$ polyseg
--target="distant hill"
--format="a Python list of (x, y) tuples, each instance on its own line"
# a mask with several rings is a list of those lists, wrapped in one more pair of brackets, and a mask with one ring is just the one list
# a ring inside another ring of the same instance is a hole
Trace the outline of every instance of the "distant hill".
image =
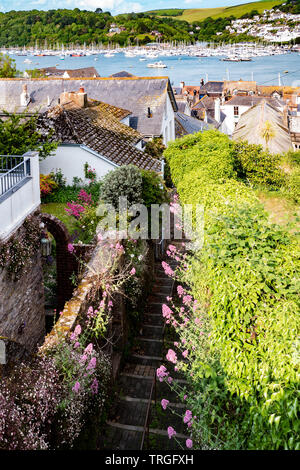
[(251, 2), (234, 6), (213, 8), (195, 9), (170, 9), (154, 10), (146, 13), (152, 13), (158, 16), (166, 16), (189, 22), (191, 23), (195, 21), (202, 21), (211, 16), (213, 19), (234, 16), (238, 18), (256, 9), (260, 14), (266, 9), (271, 9), (275, 6), (285, 3), (285, 0), (262, 0), (255, 2)]

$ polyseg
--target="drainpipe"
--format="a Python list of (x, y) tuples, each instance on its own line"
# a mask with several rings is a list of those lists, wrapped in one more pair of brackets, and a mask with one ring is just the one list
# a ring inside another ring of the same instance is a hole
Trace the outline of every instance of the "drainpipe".
[(162, 158), (161, 163), (161, 171), (162, 177), (164, 180), (164, 173), (165, 163), (164, 158)]

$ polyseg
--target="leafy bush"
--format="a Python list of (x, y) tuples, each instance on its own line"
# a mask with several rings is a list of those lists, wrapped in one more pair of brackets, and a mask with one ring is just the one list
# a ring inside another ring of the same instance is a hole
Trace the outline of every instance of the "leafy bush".
[(101, 196), (106, 203), (110, 203), (117, 209), (119, 205), (119, 197), (127, 197), (128, 206), (142, 202), (143, 181), (141, 171), (134, 165), (131, 164), (122, 166), (104, 176), (102, 181)]
[(53, 177), (53, 175), (49, 174), (48, 175), (40, 174), (40, 187), (41, 195), (44, 196), (52, 193), (58, 186)]
[(234, 156), (237, 173), (240, 178), (248, 180), (251, 183), (257, 185), (265, 185), (276, 188), (279, 188), (282, 184), (284, 180), (284, 173), (280, 168), (281, 156), (272, 154), (270, 152), (263, 150), (262, 146), (253, 144), (249, 144), (245, 142), (238, 142), (234, 144)]
[[(181, 178), (188, 173), (196, 170), (201, 166), (201, 178), (203, 185), (205, 180), (212, 180), (221, 182), (227, 178), (232, 178), (236, 176), (234, 169), (233, 144), (227, 136), (214, 130), (188, 135), (170, 144), (164, 153), (169, 164), (173, 181), (176, 187)], [(184, 158), (182, 158), (182, 152), (184, 152)]]
[(162, 179), (156, 172), (152, 171), (145, 170), (141, 170), (142, 178), (142, 199), (144, 204), (149, 207), (153, 204), (161, 204), (167, 200), (167, 192)]
[[(208, 445), (213, 448), (275, 449), (299, 449), (298, 391), (299, 387), (299, 323), (298, 319), (299, 305), (298, 291), (299, 249), (295, 239), (284, 230), (270, 223), (266, 214), (249, 187), (233, 179), (235, 168), (239, 174), (240, 168), (253, 169), (246, 155), (248, 146), (239, 146), (241, 167), (234, 166), (232, 147), (221, 135), (215, 132), (205, 133), (185, 138), (171, 145), (166, 152), (182, 202), (192, 204), (203, 204), (205, 208), (205, 232), (203, 249), (189, 257), (182, 282), (189, 286), (198, 303), (200, 313), (210, 333), (194, 340), (195, 356), (185, 372), (191, 390), (189, 404), (200, 419), (193, 424), (194, 432), (199, 439), (198, 446)], [(207, 148), (217, 148), (218, 134), (220, 139), (219, 161), (212, 151), (216, 168), (207, 168)], [(277, 177), (276, 169), (263, 159), (268, 175), (267, 184), (273, 184)], [(190, 327), (188, 323), (181, 333), (182, 342), (189, 337)], [(261, 183), (257, 172), (254, 181)]]

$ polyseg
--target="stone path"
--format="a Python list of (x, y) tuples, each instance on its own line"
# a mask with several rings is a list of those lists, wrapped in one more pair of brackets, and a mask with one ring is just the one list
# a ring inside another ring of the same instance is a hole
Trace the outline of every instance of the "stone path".
[[(165, 449), (176, 449), (176, 441), (168, 439), (167, 428), (171, 424), (176, 430), (178, 439), (186, 439), (184, 426), (182, 420), (183, 408), (181, 404), (171, 402), (176, 400), (176, 396), (165, 383), (156, 382), (156, 394), (151, 393), (154, 387), (155, 370), (163, 363), (163, 336), (164, 326), (162, 314), (162, 306), (167, 296), (172, 296), (173, 281), (165, 273), (161, 266), (161, 262), (157, 262), (155, 266), (155, 279), (154, 288), (148, 300), (148, 305), (144, 314), (140, 331), (140, 335), (137, 339), (137, 344), (131, 352), (127, 362), (124, 367), (118, 381), (119, 395), (107, 424), (103, 438), (103, 445), (104, 449), (123, 450), (141, 450), (144, 430), (147, 414), (150, 408), (150, 433), (148, 438), (146, 434), (143, 448), (154, 450)], [(163, 411), (160, 402), (162, 398), (167, 398), (172, 406), (181, 417), (175, 416), (169, 410)], [(156, 405), (154, 399), (156, 395)]]

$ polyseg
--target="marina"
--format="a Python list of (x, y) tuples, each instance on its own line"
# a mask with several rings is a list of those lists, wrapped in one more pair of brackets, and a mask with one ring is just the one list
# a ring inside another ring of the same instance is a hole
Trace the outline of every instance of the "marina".
[(94, 66), (101, 76), (107, 76), (125, 69), (136, 76), (161, 75), (162, 69), (166, 69), (172, 84), (176, 86), (183, 80), (190, 83), (198, 83), (200, 78), (207, 80), (240, 80), (255, 80), (260, 83), (279, 84), (279, 78), (282, 84), (291, 85), (300, 78), (299, 67), (300, 63), (299, 46), (264, 45), (255, 43), (233, 44), (226, 44), (221, 45), (207, 44), (188, 45), (184, 44), (152, 44), (146, 47), (104, 48), (94, 46), (68, 49), (63, 46), (55, 49), (42, 50), (34, 48), (28, 49), (12, 49), (0, 51), (10, 55), (16, 62), (17, 69), (22, 72), (29, 69), (59, 66), (63, 60), (63, 67), (68, 69)]

